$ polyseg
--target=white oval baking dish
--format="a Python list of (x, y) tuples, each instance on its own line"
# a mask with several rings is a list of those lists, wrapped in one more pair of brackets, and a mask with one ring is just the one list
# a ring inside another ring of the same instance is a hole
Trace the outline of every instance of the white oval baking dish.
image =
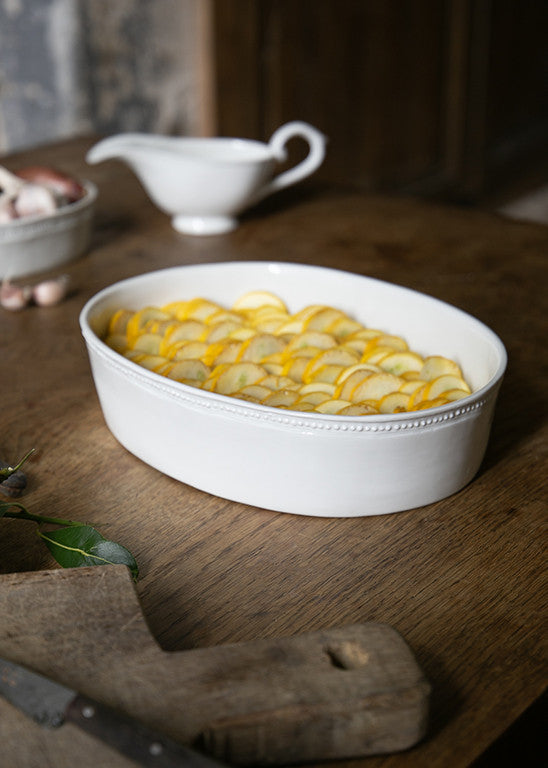
[[(221, 497), (272, 510), (303, 515), (343, 517), (383, 514), (415, 508), (444, 498), (462, 489), (477, 473), (487, 445), (497, 395), (506, 366), (506, 351), (500, 339), (480, 321), (452, 306), (403, 287), (337, 270), (289, 263), (233, 262), (171, 268), (131, 278), (102, 290), (85, 305), (79, 317), (104, 418), (113, 435), (130, 452), (167, 475)], [(281, 295), (292, 313), (311, 303), (330, 304), (346, 311), (364, 324), (404, 336), (411, 348), (423, 355), (440, 354), (458, 361), (474, 393), (455, 403), (414, 413), (350, 417), (276, 409), (193, 388), (149, 371), (119, 355), (101, 341), (111, 312), (121, 307), (136, 309), (200, 295), (228, 306), (245, 291), (266, 289)]]
[(13, 279), (59, 267), (64, 264), (82, 255), (88, 248), (91, 232), (94, 206), (97, 196), (97, 187), (87, 180), (83, 184), (86, 194), (78, 201), (63, 206), (50, 215), (24, 217), (0, 225), (0, 278)]

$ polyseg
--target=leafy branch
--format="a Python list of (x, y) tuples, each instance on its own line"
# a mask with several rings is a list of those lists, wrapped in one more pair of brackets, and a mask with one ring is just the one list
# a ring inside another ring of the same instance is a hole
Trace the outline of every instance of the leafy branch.
[[(124, 564), (130, 569), (133, 579), (137, 580), (139, 572), (137, 562), (129, 550), (117, 543), (106, 539), (91, 526), (70, 520), (30, 513), (22, 503), (14, 501), (0, 501), (0, 517), (31, 521), (38, 524), (37, 534), (43, 541), (58, 564), (66, 568), (88, 566), (97, 566), (109, 564)], [(31, 451), (13, 467), (9, 466), (0, 468), (0, 485), (21, 468), (33, 451)], [(44, 530), (44, 526), (57, 526), (54, 530)]]

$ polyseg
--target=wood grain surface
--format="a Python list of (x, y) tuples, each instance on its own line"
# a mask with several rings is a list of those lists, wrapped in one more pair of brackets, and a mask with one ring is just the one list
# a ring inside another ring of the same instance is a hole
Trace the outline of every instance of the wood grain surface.
[[(0, 657), (20, 663), (31, 657), (33, 669), (73, 688), (110, 711), (134, 718), (137, 723), (227, 763), (247, 766), (274, 765), (401, 751), (417, 743), (424, 735), (428, 718), (429, 685), (402, 637), (386, 624), (372, 622), (280, 638), (266, 639), (174, 652), (162, 651), (149, 634), (127, 569), (123, 566), (111, 566), (0, 575)], [(73, 768), (72, 752), (61, 749), (72, 726), (50, 731), (19, 716), (25, 738), (11, 727), (10, 719), (0, 719), (0, 736), (3, 754), (10, 766), (22, 764), (21, 744), (28, 755), (42, 755), (46, 747), (58, 751), (56, 768)], [(103, 766), (113, 759), (112, 749), (97, 745), (91, 758)], [(73, 605), (79, 605), (79, 620), (74, 622)], [(72, 737), (85, 741), (85, 735), (73, 732)], [(63, 638), (63, 654), (59, 654), (59, 638)]]
[[(32, 447), (37, 449), (27, 467), (29, 485), (23, 500), (31, 511), (86, 521), (132, 550), (142, 567), (137, 593), (150, 629), (164, 650), (181, 650), (295, 634), (368, 621), (389, 623), (406, 639), (433, 688), (430, 730), (420, 745), (403, 753), (366, 759), (368, 768), (467, 767), (542, 693), (546, 683), (544, 528), (546, 516), (546, 263), (548, 228), (508, 221), (482, 212), (435, 206), (414, 199), (362, 196), (307, 184), (281, 195), (244, 216), (240, 229), (220, 237), (191, 238), (172, 231), (168, 218), (155, 209), (130, 171), (115, 161), (88, 169), (83, 158), (92, 140), (78, 140), (4, 159), (10, 169), (37, 162), (52, 164), (97, 182), (100, 192), (91, 252), (64, 270), (72, 276), (74, 291), (60, 307), (0, 313), (1, 401), (0, 459), (14, 461)], [(389, 516), (348, 519), (298, 518), (215, 498), (162, 475), (123, 450), (104, 425), (77, 319), (84, 302), (100, 289), (120, 279), (162, 267), (236, 259), (293, 261), (341, 268), (422, 290), (472, 313), (499, 334), (508, 349), (509, 362), (484, 463), (472, 483), (455, 496), (427, 507)], [(1, 521), (0, 571), (10, 573), (50, 569), (55, 566), (35, 534), (33, 523)], [(41, 766), (57, 766), (55, 750), (47, 753)], [(73, 758), (76, 765), (92, 750), (89, 744)]]

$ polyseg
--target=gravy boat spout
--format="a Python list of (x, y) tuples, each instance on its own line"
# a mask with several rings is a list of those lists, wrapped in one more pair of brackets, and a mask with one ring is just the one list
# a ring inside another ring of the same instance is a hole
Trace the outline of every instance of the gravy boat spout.
[[(92, 164), (114, 159), (124, 161), (138, 177), (151, 200), (161, 210), (172, 217), (172, 224), (175, 229), (186, 234), (218, 234), (236, 228), (238, 215), (247, 208), (275, 191), (298, 182), (313, 173), (322, 163), (325, 155), (325, 137), (313, 127), (301, 122), (291, 122), (278, 129), (268, 143), (245, 139), (227, 138), (175, 137), (140, 133), (123, 133), (103, 139), (89, 150), (86, 160)], [(296, 166), (274, 177), (275, 166), (286, 159), (285, 143), (294, 136), (300, 136), (309, 143), (309, 152), (306, 158)]]

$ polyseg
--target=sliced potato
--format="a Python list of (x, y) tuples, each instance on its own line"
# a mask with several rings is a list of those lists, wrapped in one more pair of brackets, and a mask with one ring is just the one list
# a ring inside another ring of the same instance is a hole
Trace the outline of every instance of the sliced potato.
[(185, 320), (189, 318), (200, 320), (205, 320), (209, 317), (224, 309), (217, 304), (201, 297), (197, 297), (190, 300), (172, 302), (163, 306), (162, 310), (174, 316), (181, 321)]
[(419, 355), (409, 350), (386, 355), (379, 363), (379, 367), (388, 372), (398, 376), (402, 376), (402, 374), (410, 371), (417, 372), (421, 370), (423, 366), (423, 358)]
[(364, 328), (357, 331), (350, 336), (347, 340), (348, 341), (352, 339), (360, 339), (368, 341), (385, 335), (383, 331), (379, 329), (362, 327)]
[(291, 358), (284, 363), (281, 374), (290, 378), (295, 381), (302, 382), (303, 373), (309, 361), (309, 359), (305, 357), (294, 357), (296, 358)]
[(311, 316), (322, 310), (326, 308), (326, 305), (315, 304), (313, 305), (308, 305), (298, 311), (292, 315), (292, 319), (296, 321), (301, 321), (305, 323), (309, 320)]
[(353, 338), (348, 339), (344, 339), (342, 342), (342, 346), (350, 349), (357, 353), (361, 357), (369, 342), (365, 339)]
[(125, 334), (109, 334), (104, 340), (105, 344), (115, 351), (121, 354), (128, 349), (127, 338)]
[(400, 374), (399, 373), (400, 377), (407, 381), (415, 381), (419, 380), (425, 383), (425, 380), (421, 379), (420, 375), (420, 371), (416, 371), (408, 370)]
[(341, 384), (352, 375), (357, 372), (366, 372), (367, 374), (374, 373), (374, 372), (379, 373), (383, 370), (378, 366), (374, 364), (368, 363), (356, 363), (356, 364), (346, 367), (342, 370), (340, 375), (336, 383)]
[(403, 382), (401, 386), (399, 391), (410, 395), (418, 389), (425, 386), (426, 382), (422, 380), (418, 379), (412, 380), (405, 380), (402, 375)]
[(309, 348), (319, 350), (331, 348), (336, 346), (337, 342), (332, 334), (318, 331), (307, 331), (295, 334), (287, 345), (285, 351), (287, 355), (292, 355), (296, 352)]
[(202, 383), (206, 380), (211, 372), (210, 368), (200, 360), (193, 360), (189, 359), (178, 362), (172, 366), (166, 375), (170, 378), (180, 381), (184, 381), (190, 379)]
[(427, 385), (428, 384), (424, 383), (413, 391), (410, 395), (408, 410), (414, 410), (419, 403), (423, 401)]
[(311, 376), (310, 381), (314, 382), (318, 381), (332, 384), (336, 383), (342, 370), (344, 370), (344, 366), (331, 364), (333, 365), (323, 365), (316, 369)]
[(185, 309), (190, 302), (190, 300), (180, 300), (178, 301), (170, 302), (162, 306), (161, 309), (164, 312), (173, 317), (184, 319), (186, 316)]
[(471, 392), (468, 390), (456, 389), (452, 389), (443, 392), (443, 398), (450, 402), (458, 400), (468, 396)]
[(252, 398), (258, 402), (260, 402), (270, 395), (272, 394), (273, 390), (269, 388), (259, 384), (245, 386), (236, 393), (237, 396), (248, 396)]
[[(203, 298), (197, 298), (189, 301), (186, 310), (186, 318), (202, 321), (206, 321), (224, 308), (215, 303)], [(177, 318), (181, 320), (185, 318)]]
[[(321, 348), (315, 347), (309, 346), (311, 347), (302, 347), (295, 350), (289, 357), (289, 359), (296, 359), (301, 357), (309, 360), (315, 357), (320, 354), (323, 350)], [(286, 352), (282, 353), (287, 357)]]
[[(226, 340), (221, 344), (222, 348), (219, 353), (211, 362), (212, 365), (217, 365), (223, 363), (231, 363), (236, 362), (239, 354), (242, 342), (235, 340)], [(205, 357), (211, 357), (209, 349)]]
[(468, 386), (461, 376), (446, 374), (438, 377), (429, 382), (425, 391), (425, 398), (430, 400), (436, 398), (441, 395), (446, 391), (454, 389), (458, 389), (466, 391), (470, 394), (470, 390)]
[(266, 386), (273, 390), (291, 389), (298, 389), (298, 384), (290, 378), (285, 376), (279, 376), (271, 374), (267, 374), (260, 382), (261, 385)]
[(383, 334), (375, 340), (378, 345), (391, 347), (395, 350), (400, 351), (408, 351), (408, 344), (401, 336), (389, 334)]
[(132, 360), (137, 363), (141, 366), (148, 369), (148, 370), (155, 371), (168, 362), (164, 357), (157, 355), (150, 354), (140, 353)]
[(298, 400), (299, 396), (296, 391), (286, 389), (278, 391), (272, 392), (262, 400), (262, 404), (274, 407), (290, 407)]
[(146, 329), (147, 323), (153, 320), (166, 320), (170, 319), (170, 315), (156, 307), (148, 306), (136, 312), (128, 319), (126, 327), (126, 332), (130, 346), (137, 337)]
[[(200, 355), (200, 359), (208, 366), (213, 367), (221, 362), (234, 362), (239, 351), (240, 345), (238, 342), (230, 342), (226, 340), (211, 343), (207, 342), (207, 347), (203, 355)], [(231, 350), (234, 356), (234, 359), (227, 360), (227, 348), (230, 349), (234, 344), (236, 348)], [(223, 355), (225, 359), (221, 360), (220, 359)]]
[(242, 345), (240, 356), (240, 360), (244, 361), (259, 362), (266, 357), (276, 353), (282, 352), (285, 348), (285, 342), (273, 334), (260, 333), (255, 335)]
[(420, 372), (420, 378), (426, 381), (429, 381), (446, 374), (462, 377), (462, 373), (459, 365), (454, 361), (442, 356), (430, 356), (425, 358), (423, 367)]
[(332, 307), (325, 307), (313, 313), (305, 322), (305, 329), (313, 331), (327, 331), (330, 326), (338, 319), (344, 318), (344, 314), (342, 311)]
[(290, 335), (299, 334), (303, 332), (304, 328), (304, 321), (295, 319), (294, 317), (291, 317), (283, 323), (274, 331), (277, 335), (284, 335), (288, 334)]
[(235, 329), (229, 333), (229, 338), (235, 340), (241, 341), (245, 341), (257, 334), (258, 330), (244, 325), (239, 328)]
[(353, 404), (351, 402), (339, 399), (331, 399), (316, 405), (315, 410), (320, 413), (325, 414), (337, 414), (343, 409)]
[(393, 392), (383, 397), (379, 400), (378, 407), (379, 413), (387, 414), (401, 412), (406, 410), (408, 406), (411, 395), (401, 392)]
[(378, 345), (374, 344), (367, 347), (362, 354), (360, 362), (367, 362), (377, 364), (380, 366), (380, 362), (389, 355), (394, 354), (394, 348), (387, 345)]
[(269, 374), (273, 374), (278, 376), (283, 375), (284, 367), (284, 362), (283, 358), (282, 353), (278, 352), (266, 356), (260, 361), (262, 365)]
[(314, 383), (304, 384), (299, 387), (298, 390), (301, 396), (306, 395), (312, 392), (321, 392), (329, 394), (331, 396), (333, 396), (335, 392), (335, 385), (324, 382), (312, 382)]
[(376, 372), (363, 368), (359, 368), (352, 373), (345, 379), (341, 383), (337, 382), (337, 396), (343, 399), (353, 401), (353, 393), (356, 387), (362, 382), (375, 373)]
[(205, 342), (199, 341), (190, 341), (186, 342), (178, 342), (167, 350), (166, 356), (173, 360), (179, 361), (185, 359), (201, 359), (206, 353), (209, 345)]
[(424, 400), (419, 403), (415, 406), (413, 410), (417, 411), (422, 410), (433, 408), (444, 405), (449, 401), (444, 397), (436, 397), (438, 398)]
[(242, 328), (242, 324), (230, 319), (220, 321), (219, 323), (210, 324), (206, 326), (205, 337), (209, 343), (211, 343), (228, 338), (232, 332)]
[(286, 325), (287, 319), (287, 315), (277, 314), (271, 314), (257, 320), (254, 324), (258, 332), (270, 333), (279, 335), (279, 329)]
[(174, 326), (164, 334), (164, 338), (165, 346), (172, 344), (178, 341), (201, 340), (206, 340), (208, 333), (208, 328), (206, 324), (200, 321), (189, 319), (181, 322)]
[(263, 290), (255, 290), (246, 293), (239, 297), (232, 305), (232, 310), (239, 311), (245, 311), (252, 310), (265, 305), (276, 307), (281, 310), (287, 311), (285, 304), (280, 297), (271, 292)]
[(111, 335), (126, 334), (127, 326), (129, 320), (134, 314), (133, 310), (123, 309), (124, 308), (118, 310), (111, 316), (108, 327), (108, 334)]
[(300, 400), (290, 406), (290, 410), (294, 411), (309, 412), (315, 412), (315, 407), (313, 403), (302, 400)]
[(370, 415), (378, 413), (377, 409), (373, 405), (364, 403), (354, 404), (354, 403), (345, 407), (338, 412), (338, 415), (353, 416), (363, 416)]
[(215, 386), (215, 391), (221, 394), (232, 394), (246, 386), (257, 383), (260, 380), (265, 378), (266, 372), (262, 367), (255, 363), (249, 362), (238, 362), (240, 363), (229, 364), (225, 370), (223, 370), (217, 378)]
[(327, 329), (329, 333), (333, 335), (339, 340), (344, 339), (350, 336), (354, 333), (360, 330), (363, 326), (358, 322), (345, 315), (345, 316), (336, 319)]
[(220, 308), (218, 311), (214, 312), (208, 316), (206, 321), (208, 325), (215, 325), (222, 322), (229, 321), (240, 324), (240, 325), (244, 323), (244, 316), (238, 312), (234, 312), (228, 309)]
[(300, 391), (297, 403), (307, 403), (313, 405), (313, 406), (326, 401), (332, 399), (332, 393), (322, 391), (316, 390), (307, 393), (303, 395)]
[(170, 360), (165, 360), (165, 358), (161, 358), (165, 361), (160, 364), (153, 368), (154, 372), (166, 376), (176, 363), (174, 363)]
[(289, 315), (285, 307), (269, 304), (261, 304), (255, 308), (247, 310), (241, 313), (242, 317), (246, 318), (248, 322), (254, 323), (254, 324), (265, 318), (275, 316), (285, 320), (289, 319)]
[(402, 383), (398, 376), (388, 373), (373, 373), (356, 386), (351, 395), (352, 402), (359, 402), (365, 400), (378, 400), (393, 392), (397, 392)]
[(137, 337), (136, 337), (132, 345), (133, 349), (141, 351), (148, 354), (152, 354), (156, 355), (161, 354), (160, 350), (163, 339), (163, 337), (157, 334), (147, 333), (143, 333)]
[(306, 383), (312, 380), (316, 370), (325, 365), (335, 365), (348, 366), (356, 364), (358, 360), (357, 354), (348, 349), (340, 347), (324, 350), (311, 359), (303, 375), (303, 381)]
[(232, 365), (228, 363), (221, 363), (212, 367), (211, 372), (209, 376), (202, 385), (202, 388), (209, 391), (215, 391), (216, 384), (219, 377), (223, 372), (228, 370)]

